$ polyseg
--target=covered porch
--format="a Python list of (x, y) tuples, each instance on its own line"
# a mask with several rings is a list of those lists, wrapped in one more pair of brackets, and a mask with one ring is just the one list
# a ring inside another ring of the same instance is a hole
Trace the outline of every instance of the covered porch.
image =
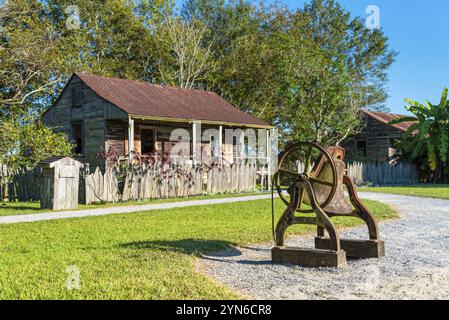
[[(228, 123), (216, 123), (197, 121), (177, 121), (137, 116), (129, 116), (128, 119), (112, 120), (106, 121), (106, 151), (113, 147), (118, 153), (121, 161), (133, 161), (136, 157), (141, 158), (150, 157), (169, 156), (172, 161), (183, 161), (192, 164), (200, 164), (207, 161), (220, 164), (234, 164), (247, 160), (262, 161), (270, 164), (270, 152), (266, 151), (271, 149), (271, 129), (264, 127), (250, 126)], [(253, 147), (257, 144), (257, 150)]]

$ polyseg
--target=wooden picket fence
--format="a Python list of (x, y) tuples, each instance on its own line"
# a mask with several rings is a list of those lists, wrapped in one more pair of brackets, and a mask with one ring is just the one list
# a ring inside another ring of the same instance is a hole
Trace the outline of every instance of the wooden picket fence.
[(81, 183), (80, 190), (80, 202), (86, 204), (97, 202), (110, 202), (136, 200), (169, 198), (184, 197), (207, 194), (231, 192), (248, 192), (256, 190), (258, 178), (260, 168), (255, 164), (242, 164), (215, 166), (211, 168), (205, 168), (200, 166), (184, 165), (176, 165), (162, 170), (144, 166), (134, 168), (126, 174), (124, 181), (120, 182), (120, 176), (114, 169), (107, 169), (104, 175), (98, 167), (92, 174), (84, 174), (84, 178), (80, 179)]
[(23, 169), (19, 169), (12, 172), (4, 165), (0, 165), (0, 201), (38, 201), (40, 197), (42, 171), (39, 167), (32, 170)]
[[(268, 169), (254, 164), (247, 163), (242, 164), (215, 166), (211, 168), (188, 165), (178, 165), (161, 171), (160, 168), (154, 168), (142, 166), (133, 169), (120, 181), (120, 176), (113, 169), (107, 169), (104, 173), (98, 168), (92, 173), (81, 172), (79, 197), (80, 203), (87, 204), (97, 202), (110, 202), (151, 199), (171, 198), (218, 193), (249, 192), (254, 191), (259, 187), (268, 190), (270, 181), (267, 177)], [(0, 201), (40, 201), (42, 170), (38, 168), (31, 170), (21, 169), (14, 172), (9, 171), (5, 166), (0, 165)]]
[[(249, 192), (254, 191), (259, 188), (269, 189), (267, 169), (250, 163), (215, 166), (211, 168), (188, 165), (178, 165), (166, 170), (142, 166), (134, 168), (122, 178), (114, 170), (108, 169), (103, 174), (98, 167), (93, 173), (82, 173), (80, 181), (80, 203), (110, 202), (151, 199), (172, 198), (218, 193)], [(411, 185), (419, 183), (419, 170), (414, 164), (402, 163), (393, 166), (387, 163), (369, 163), (355, 162), (347, 165), (347, 175), (358, 185)], [(0, 201), (39, 201), (41, 189), (41, 168), (32, 170), (21, 169), (11, 173), (6, 167), (0, 165)]]
[(419, 168), (415, 165), (408, 163), (402, 163), (395, 165), (391, 165), (387, 163), (371, 163), (355, 162), (347, 165), (347, 175), (353, 180), (356, 185), (380, 185), (384, 186), (405, 185), (411, 185), (419, 183)]

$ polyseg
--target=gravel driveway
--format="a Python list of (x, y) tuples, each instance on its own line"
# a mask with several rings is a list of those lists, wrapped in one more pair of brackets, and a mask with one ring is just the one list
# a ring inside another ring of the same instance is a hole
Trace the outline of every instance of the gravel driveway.
[[(381, 201), (390, 204), (400, 212), (401, 219), (382, 223), (380, 227), (382, 239), (386, 241), (386, 257), (381, 259), (349, 260), (347, 266), (341, 269), (311, 269), (295, 266), (271, 265), (271, 253), (272, 243), (247, 247), (239, 247), (229, 251), (203, 257), (198, 263), (201, 270), (216, 280), (244, 296), (257, 299), (449, 299), (449, 200), (444, 200), (385, 194), (361, 193), (362, 198)], [(313, 246), (313, 237), (290, 237), (287, 241), (288, 246)], [(367, 238), (367, 232), (363, 227), (341, 233), (343, 238)]]

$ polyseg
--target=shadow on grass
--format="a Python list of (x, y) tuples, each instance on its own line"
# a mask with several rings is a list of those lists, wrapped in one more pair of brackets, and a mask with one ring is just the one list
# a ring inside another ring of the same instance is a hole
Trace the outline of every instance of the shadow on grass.
[(23, 206), (18, 206), (20, 207), (0, 207), (1, 208), (5, 210), (18, 211), (23, 211), (27, 210), (36, 211), (40, 210), (39, 208)]
[(143, 250), (154, 250), (178, 252), (188, 254), (197, 254), (195, 255), (207, 254), (213, 252), (221, 251), (228, 252), (232, 252), (234, 248), (234, 244), (230, 242), (221, 240), (193, 239), (180, 239), (182, 240), (166, 241), (161, 240), (153, 241), (145, 241), (125, 243), (120, 245), (121, 248), (127, 248)]
[(0, 210), (22, 211), (29, 210), (33, 211), (40, 210), (40, 209), (39, 205), (37, 205), (30, 203), (30, 205), (14, 205), (14, 203), (0, 203)]
[[(241, 256), (242, 252), (236, 248), (234, 244), (230, 242), (219, 240), (189, 239), (181, 239), (183, 240), (169, 241), (149, 241), (125, 243), (120, 245), (120, 247), (142, 250), (157, 250), (171, 252), (178, 252), (186, 254), (194, 254), (199, 256), (203, 259), (225, 263), (236, 263), (248, 265), (268, 265), (272, 264), (271, 259), (267, 260), (255, 260), (255, 261), (244, 259), (229, 259), (229, 258)], [(245, 247), (248, 249), (258, 251), (264, 251), (267, 249), (262, 249), (250, 247)]]

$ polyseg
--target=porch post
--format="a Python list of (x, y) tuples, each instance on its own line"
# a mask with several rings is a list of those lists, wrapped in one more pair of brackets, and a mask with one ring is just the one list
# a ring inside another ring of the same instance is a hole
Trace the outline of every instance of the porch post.
[(133, 120), (130, 116), (128, 120), (128, 155), (129, 153), (128, 161), (131, 162), (133, 157), (132, 151), (133, 153), (134, 149), (134, 118)]
[(219, 128), (219, 134), (218, 145), (219, 163), (222, 164), (223, 148), (222, 149), (223, 141), (223, 126), (220, 125)]
[(237, 159), (236, 163), (241, 164), (243, 164), (245, 159), (245, 130), (243, 129), (239, 130), (240, 134), (237, 138), (238, 139), (237, 144)]
[(197, 139), (201, 136), (201, 131), (200, 133), (198, 137), (198, 134), (198, 124), (196, 123), (192, 123), (192, 152), (191, 150), (192, 156), (192, 160), (193, 164), (196, 164), (198, 162), (197, 153), (197, 147), (198, 147), (197, 143)]

